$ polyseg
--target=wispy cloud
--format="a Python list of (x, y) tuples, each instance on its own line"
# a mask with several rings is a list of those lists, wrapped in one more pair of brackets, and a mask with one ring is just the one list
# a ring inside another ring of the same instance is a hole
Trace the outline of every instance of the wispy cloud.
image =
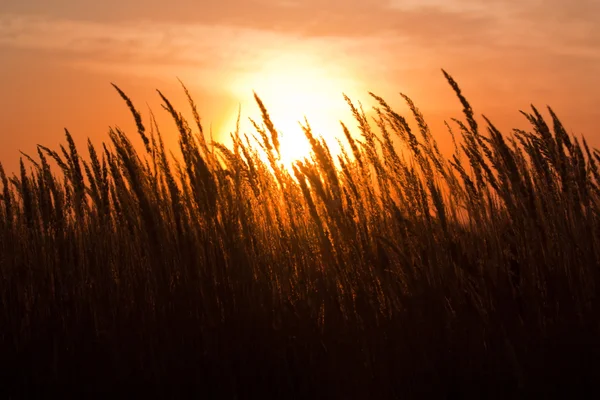
[(460, 0), (223, 0), (206, 7), (193, 0), (180, 0), (166, 4), (161, 0), (131, 1), (111, 0), (90, 4), (73, 0), (56, 0), (51, 3), (39, 0), (9, 2), (4, 15), (0, 12), (0, 45), (84, 53), (90, 51), (101, 57), (138, 60), (221, 64), (236, 59), (243, 59), (245, 63), (262, 58), (259, 53), (267, 54), (285, 47), (314, 48), (317, 53), (325, 49), (331, 58), (342, 58), (356, 50), (373, 57), (379, 49), (401, 51), (411, 50), (452, 51), (466, 49), (498, 53), (510, 48), (528, 48), (549, 53), (570, 54), (580, 57), (596, 58), (600, 52), (600, 31), (597, 27), (600, 3), (595, 0), (573, 0), (567, 4), (561, 0)]
[(206, 8), (191, 0), (181, 0), (168, 6), (160, 0), (133, 1), (109, 0), (84, 6), (74, 0), (56, 0), (51, 7), (43, 0), (13, 1), (0, 16), (0, 46), (48, 52), (61, 61), (89, 70), (157, 77), (194, 77), (203, 86), (223, 86), (223, 82), (240, 80), (251, 71), (259, 71), (292, 55), (302, 58), (305, 65), (312, 64), (336, 77), (350, 76), (373, 85), (410, 75), (407, 71), (444, 68), (467, 71), (485, 70), (490, 76), (502, 70), (514, 77), (537, 71), (530, 79), (544, 80), (550, 77), (577, 84), (595, 78), (589, 72), (600, 66), (600, 31), (597, 27), (600, 3), (595, 0), (574, 0), (567, 4), (559, 0), (461, 0), (223, 0)]
[(5, 46), (51, 52), (69, 57), (80, 65), (111, 68), (128, 66), (127, 70), (142, 74), (154, 71), (160, 71), (162, 67), (172, 69), (193, 68), (199, 73), (233, 72), (259, 68), (285, 50), (290, 50), (336, 61), (337, 64), (357, 64), (351, 57), (363, 46), (377, 48), (376, 38), (359, 41), (340, 38), (318, 39), (304, 39), (294, 34), (285, 34), (261, 29), (220, 25), (176, 24), (151, 22), (129, 23), (110, 23), (90, 22), (35, 16), (0, 15), (0, 46)]

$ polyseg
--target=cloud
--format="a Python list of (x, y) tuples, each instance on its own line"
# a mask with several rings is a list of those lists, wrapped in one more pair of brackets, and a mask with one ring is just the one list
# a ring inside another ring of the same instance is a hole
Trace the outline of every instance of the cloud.
[[(159, 77), (179, 75), (196, 76), (195, 80), (204, 86), (219, 85), (228, 80), (252, 71), (258, 71), (291, 55), (305, 58), (304, 64), (311, 62), (322, 69), (329, 69), (333, 75), (348, 74), (353, 69), (366, 69), (366, 63), (373, 62), (373, 58), (381, 57), (375, 65), (383, 65), (385, 53), (380, 51), (385, 39), (377, 37), (352, 38), (336, 37), (320, 37), (306, 38), (296, 33), (285, 33), (264, 29), (226, 25), (214, 25), (148, 22), (113, 23), (84, 21), (50, 17), (0, 14), (0, 46), (46, 52), (53, 55), (56, 61), (93, 71), (101, 71), (142, 76)], [(369, 68), (369, 73), (377, 73), (378, 68)]]
[(551, 0), (541, 3), (535, 0), (334, 0), (224, 0), (203, 8), (197, 1), (181, 0), (168, 6), (161, 0), (136, 1), (108, 0), (91, 4), (69, 0), (56, 0), (51, 7), (42, 0), (12, 0), (4, 14), (0, 12), (0, 46), (48, 52), (60, 60), (85, 69), (157, 77), (184, 73), (194, 77), (205, 86), (214, 85), (265, 67), (291, 54), (301, 55), (335, 75), (351, 75), (357, 79), (375, 83), (399, 77), (402, 71), (459, 67), (473, 70), (486, 67), (497, 71), (500, 64), (513, 70), (538, 68), (540, 75), (548, 75), (553, 65), (562, 65), (564, 70), (589, 71), (600, 64), (600, 31), (596, 27), (596, 15), (600, 15), (600, 4), (595, 0), (574, 0), (567, 5), (560, 0)]
[[(52, 20), (76, 21), (109, 29), (116, 25), (143, 25), (151, 32), (154, 25), (159, 35), (167, 25), (174, 30), (208, 30), (238, 29), (245, 34), (259, 32), (306, 38), (358, 38), (378, 36), (379, 40), (393, 43), (404, 42), (434, 50), (450, 48), (485, 47), (498, 47), (503, 50), (508, 46), (544, 47), (549, 51), (570, 51), (576, 46), (576, 53), (586, 56), (593, 56), (600, 46), (600, 34), (597, 28), (597, 17), (600, 13), (600, 3), (596, 0), (573, 0), (567, 3), (561, 0), (429, 0), (223, 0), (209, 4), (192, 0), (175, 0), (166, 4), (163, 0), (106, 0), (99, 2), (68, 0), (55, 0), (51, 3), (43, 0), (9, 0), (5, 10), (13, 15), (40, 15)], [(127, 34), (121, 26), (116, 28), (120, 35)], [(220, 33), (216, 32), (216, 41), (221, 43)], [(260, 41), (261, 46), (269, 43)]]

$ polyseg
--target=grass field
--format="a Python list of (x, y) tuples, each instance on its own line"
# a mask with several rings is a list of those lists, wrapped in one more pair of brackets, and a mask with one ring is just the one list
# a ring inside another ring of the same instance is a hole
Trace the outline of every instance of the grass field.
[(443, 72), (464, 110), (464, 116), (447, 124), (455, 144), (455, 154), (444, 156), (417, 107), (405, 96), (412, 115), (402, 117), (377, 96), (376, 119), (368, 120), (361, 108), (348, 100), (361, 134), (355, 138), (344, 125), (346, 151), (336, 158), (307, 125), (304, 130), (313, 150), (312, 159), (296, 163), (292, 171), (280, 166), (278, 134), (258, 96), (263, 119), (252, 135), (236, 131), (232, 147), (207, 142), (192, 98), (188, 95), (195, 121), (186, 121), (161, 93), (165, 109), (171, 114), (178, 129), (181, 157), (172, 158), (153, 119), (144, 121), (129, 98), (116, 88), (133, 114), (143, 145), (136, 149), (123, 130), (111, 129), (109, 143), (97, 149), (90, 143), (84, 156), (67, 131), (67, 143), (56, 151), (39, 145), (37, 156), (24, 157), (20, 172), (10, 177), (0, 168), (0, 373), (4, 382), (18, 385), (76, 383), (91, 391), (107, 390), (120, 383), (175, 384), (192, 384), (199, 395), (246, 399), (253, 393), (276, 398), (453, 398), (568, 393), (576, 387), (594, 389), (600, 376), (599, 303), (597, 292), (600, 275), (600, 152), (568, 133), (550, 108), (546, 118), (534, 108), (522, 115), (530, 122), (530, 131), (499, 132), (488, 119), (478, 121), (455, 81)]

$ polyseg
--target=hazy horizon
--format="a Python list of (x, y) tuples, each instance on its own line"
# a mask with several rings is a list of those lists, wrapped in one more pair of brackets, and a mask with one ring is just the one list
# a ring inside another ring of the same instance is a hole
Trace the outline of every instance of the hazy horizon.
[[(573, 135), (584, 135), (592, 146), (600, 148), (600, 135), (593, 129), (600, 114), (600, 32), (599, 28), (600, 3), (588, 0), (570, 2), (548, 1), (395, 1), (246, 1), (228, 0), (206, 6), (192, 1), (160, 2), (155, 0), (145, 1), (87, 3), (75, 1), (7, 0), (0, 8), (0, 160), (8, 170), (15, 170), (21, 151), (32, 154), (37, 143), (54, 147), (63, 141), (66, 126), (80, 144), (88, 137), (106, 142), (108, 125), (118, 125), (130, 132), (134, 122), (110, 83), (117, 83), (132, 99), (146, 117), (148, 104), (163, 124), (168, 121), (154, 89), (159, 89), (181, 109), (186, 110), (177, 76), (190, 88), (207, 129), (212, 127), (216, 140), (224, 140), (241, 104), (244, 117), (259, 115), (252, 101), (252, 89), (261, 96), (283, 131), (305, 115), (326, 135), (337, 126), (339, 118), (349, 122), (342, 92), (370, 107), (367, 90), (379, 94), (400, 110), (404, 106), (397, 92), (409, 95), (436, 129), (442, 128), (442, 119), (460, 115), (460, 106), (439, 70), (443, 67), (458, 81), (477, 114), (485, 114), (504, 129), (528, 125), (518, 111), (532, 103), (541, 108), (551, 105)], [(166, 140), (175, 145), (174, 134)], [(162, 125), (166, 134), (172, 125)]]

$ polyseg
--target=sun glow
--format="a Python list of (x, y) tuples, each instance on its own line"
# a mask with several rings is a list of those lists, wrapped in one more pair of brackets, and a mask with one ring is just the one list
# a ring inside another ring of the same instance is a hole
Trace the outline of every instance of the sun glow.
[[(257, 133), (248, 118), (252, 118), (258, 125), (262, 126), (261, 113), (253, 97), (253, 90), (265, 105), (275, 129), (279, 132), (281, 163), (289, 170), (294, 162), (310, 156), (311, 148), (301, 124), (306, 126), (306, 119), (315, 138), (323, 137), (334, 158), (341, 152), (336, 137), (345, 142), (339, 120), (343, 120), (354, 126), (351, 113), (343, 97), (343, 92), (352, 98), (356, 91), (355, 81), (343, 70), (320, 64), (316, 58), (304, 55), (286, 55), (269, 61), (267, 66), (251, 74), (246, 74), (232, 84), (232, 91), (241, 99), (242, 114), (240, 121), (240, 133)], [(236, 114), (229, 120), (227, 133), (235, 130)]]

